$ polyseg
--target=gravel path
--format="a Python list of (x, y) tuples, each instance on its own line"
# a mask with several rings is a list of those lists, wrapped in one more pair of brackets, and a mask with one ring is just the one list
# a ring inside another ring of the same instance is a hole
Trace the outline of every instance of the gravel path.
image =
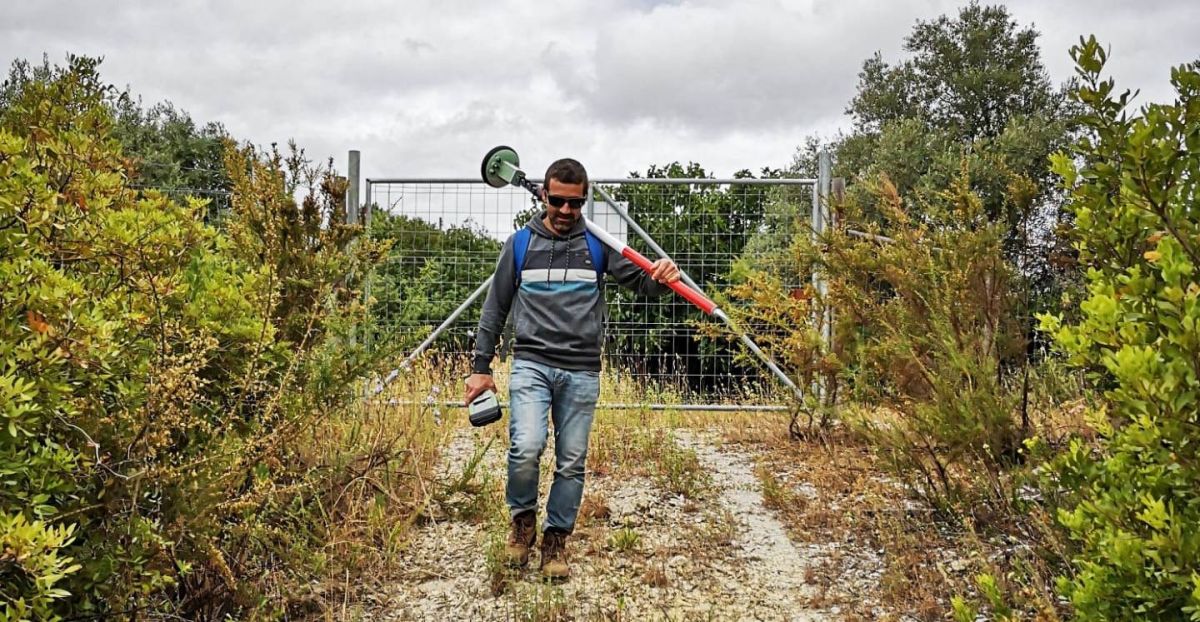
[(792, 620), (818, 620), (827, 618), (812, 611), (806, 611), (803, 604), (812, 594), (812, 588), (806, 585), (806, 573), (819, 562), (822, 555), (820, 547), (810, 545), (802, 548), (793, 543), (782, 523), (765, 507), (760, 484), (753, 471), (753, 462), (749, 457), (727, 449), (718, 449), (712, 442), (686, 430), (678, 430), (675, 435), (680, 445), (694, 451), (703, 467), (708, 470), (720, 492), (720, 501), (737, 519), (741, 525), (733, 542), (746, 562), (746, 570), (764, 586), (777, 610), (790, 612)]
[[(650, 478), (638, 476), (589, 477), (585, 494), (585, 508), (570, 543), (573, 577), (560, 585), (542, 583), (536, 572), (536, 557), (530, 568), (511, 577), (497, 597), (485, 562), (489, 539), (505, 536), (485, 521), (455, 514), (470, 505), (478, 492), (456, 492), (443, 505), (450, 509), (418, 527), (402, 557), (403, 576), (382, 592), (369, 595), (365, 620), (555, 620), (823, 620), (837, 617), (806, 607), (805, 573), (819, 554), (817, 547), (796, 547), (783, 527), (765, 508), (749, 457), (714, 447), (703, 435), (677, 430), (677, 444), (696, 453), (702, 467), (710, 471), (716, 491), (698, 501), (671, 494)], [(440, 470), (445, 481), (458, 481), (471, 457), (485, 442), (468, 428), (457, 435), (444, 453)], [(503, 486), (505, 449), (498, 440), (484, 456), (474, 480), (482, 486)], [(543, 504), (551, 473), (543, 469)], [(544, 461), (552, 462), (553, 446), (547, 448)]]

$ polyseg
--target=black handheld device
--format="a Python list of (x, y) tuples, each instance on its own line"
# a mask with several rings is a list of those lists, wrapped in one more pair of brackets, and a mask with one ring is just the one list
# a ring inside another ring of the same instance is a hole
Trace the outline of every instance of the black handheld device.
[(502, 416), (502, 410), (494, 392), (488, 389), (476, 397), (468, 406), (470, 423), (476, 427), (480, 427), (485, 426), (499, 420)]

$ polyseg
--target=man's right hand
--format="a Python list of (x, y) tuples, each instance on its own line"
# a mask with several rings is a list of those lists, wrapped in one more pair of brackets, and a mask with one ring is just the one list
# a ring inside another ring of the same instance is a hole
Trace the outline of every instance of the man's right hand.
[(490, 374), (483, 374), (475, 373), (467, 378), (464, 405), (468, 405), (474, 399), (486, 390), (497, 391), (493, 378)]

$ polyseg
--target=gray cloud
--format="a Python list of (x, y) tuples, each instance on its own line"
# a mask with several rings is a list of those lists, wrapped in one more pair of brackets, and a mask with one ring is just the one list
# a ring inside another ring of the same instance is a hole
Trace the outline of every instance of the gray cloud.
[(615, 35), (599, 45), (594, 55), (597, 79), (587, 102), (597, 117), (609, 123), (627, 123), (645, 118), (710, 136), (740, 129), (781, 130), (813, 123), (839, 112), (853, 92), (860, 61), (878, 49), (897, 50), (898, 38), (883, 39), (879, 33), (888, 31), (897, 17), (911, 15), (913, 2), (892, 2), (877, 10), (868, 2), (844, 2), (834, 6), (805, 5), (794, 9), (775, 1), (741, 2), (735, 12), (718, 3), (710, 5), (685, 4), (659, 8), (644, 16), (625, 16), (618, 22)]
[[(169, 99), (201, 121), (221, 121), (238, 137), (260, 143), (281, 142), (292, 136), (318, 158), (331, 153), (341, 162), (347, 149), (361, 149), (367, 176), (422, 175), (474, 176), (480, 155), (497, 142), (519, 147), (531, 171), (564, 154), (580, 157), (597, 175), (610, 176), (672, 160), (694, 160), (725, 176), (739, 169), (786, 165), (806, 133), (829, 135), (849, 123), (841, 113), (854, 91), (861, 62), (878, 49), (889, 59), (899, 59), (902, 40), (917, 19), (931, 19), (964, 3), (950, 0), (842, 0), (745, 0), (735, 3), (705, 0), (538, 3), (509, 0), (483, 4), (462, 0), (372, 1), (348, 5), (277, 0), (152, 3), (51, 0), (0, 5), (0, 63), (19, 58), (61, 60), (67, 51), (105, 57), (103, 76), (152, 100)], [(1010, 10), (1021, 23), (1034, 23), (1041, 32), (1045, 62), (1056, 82), (1073, 74), (1066, 50), (1081, 34), (1093, 32), (1113, 47), (1111, 68), (1120, 85), (1142, 89), (1144, 101), (1169, 98), (1168, 67), (1200, 56), (1195, 30), (1200, 23), (1200, 5), (1182, 0), (1131, 4), (1114, 0), (1046, 3), (1012, 0)]]

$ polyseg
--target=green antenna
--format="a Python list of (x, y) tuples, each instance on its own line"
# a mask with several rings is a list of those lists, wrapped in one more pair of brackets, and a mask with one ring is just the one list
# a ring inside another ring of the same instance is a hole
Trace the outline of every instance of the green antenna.
[(483, 160), (481, 167), (481, 177), (490, 187), (501, 188), (509, 184), (524, 188), (536, 196), (539, 194), (538, 186), (526, 179), (526, 175), (519, 167), (519, 158), (515, 150), (507, 146), (497, 146), (489, 151)]

